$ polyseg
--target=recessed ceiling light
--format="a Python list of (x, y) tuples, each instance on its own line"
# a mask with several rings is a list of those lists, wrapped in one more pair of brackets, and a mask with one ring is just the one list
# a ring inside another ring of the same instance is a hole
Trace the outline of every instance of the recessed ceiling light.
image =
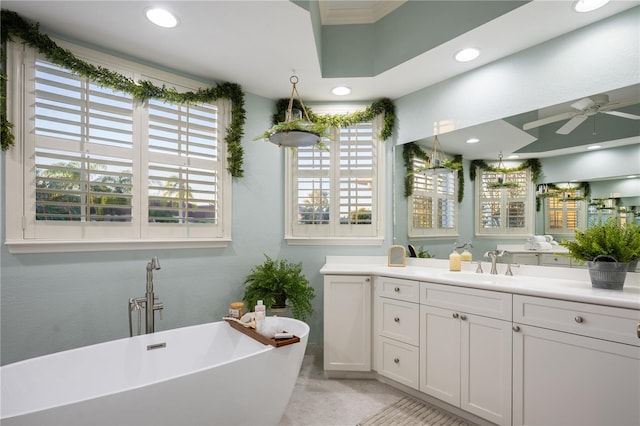
[(593, 150), (601, 148), (601, 145), (594, 145), (587, 147), (587, 150)]
[(575, 2), (573, 7), (575, 11), (580, 12), (589, 12), (600, 8), (609, 2), (611, 0), (579, 0)]
[(461, 50), (455, 55), (455, 59), (460, 62), (465, 62), (470, 61), (477, 58), (481, 52), (477, 49), (473, 48), (466, 48)]
[(168, 11), (164, 9), (158, 8), (150, 8), (145, 10), (145, 14), (147, 18), (153, 23), (161, 27), (166, 28), (173, 28), (178, 25), (178, 21), (177, 17)]
[(351, 93), (351, 89), (349, 87), (343, 86), (337, 86), (332, 89), (332, 93), (339, 96), (343, 96), (347, 95)]
[(635, 178), (639, 176), (634, 175), (630, 175), (626, 177), (630, 179)]
[(467, 140), (466, 143), (471, 144), (478, 143), (480, 140), (477, 138), (471, 138)]
[(515, 159), (519, 158), (519, 155), (517, 155), (513, 154), (515, 155), (510, 155), (506, 158), (511, 159)]

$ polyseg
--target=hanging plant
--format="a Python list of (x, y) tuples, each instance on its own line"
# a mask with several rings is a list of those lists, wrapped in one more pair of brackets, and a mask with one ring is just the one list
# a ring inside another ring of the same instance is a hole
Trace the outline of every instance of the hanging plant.
[[(411, 142), (403, 145), (403, 157), (405, 169), (405, 175), (404, 179), (405, 189), (404, 193), (406, 198), (413, 194), (414, 186), (414, 175), (428, 169), (428, 167), (415, 169), (413, 163), (414, 157), (429, 163), (429, 154), (424, 150), (415, 142)], [(439, 165), (443, 168), (457, 171), (458, 183), (458, 194), (457, 199), (459, 203), (462, 202), (464, 194), (464, 172), (462, 160), (462, 155), (455, 155), (453, 160), (445, 161)]]
[[(148, 81), (137, 81), (103, 67), (88, 63), (76, 57), (68, 50), (61, 48), (45, 34), (40, 33), (38, 24), (29, 24), (14, 12), (3, 9), (1, 13), (1, 39), (3, 46), (14, 36), (20, 38), (27, 45), (36, 49), (54, 63), (71, 71), (78, 75), (89, 79), (104, 87), (127, 93), (142, 101), (153, 98), (176, 104), (212, 102), (220, 98), (229, 99), (232, 103), (232, 117), (225, 139), (228, 148), (227, 169), (233, 177), (243, 177), (243, 150), (241, 143), (246, 116), (244, 105), (244, 94), (240, 85), (233, 83), (225, 83), (208, 88), (202, 88), (193, 92), (179, 93), (174, 87), (159, 87)], [(2, 71), (0, 77), (2, 85), (1, 92), (1, 102), (2, 150), (6, 151), (13, 145), (12, 124), (6, 119), (6, 74)], [(4, 48), (2, 54), (3, 69), (7, 69)]]
[[(298, 130), (305, 130), (310, 131), (324, 137), (329, 137), (329, 128), (336, 127), (347, 127), (362, 122), (370, 121), (380, 114), (384, 114), (384, 122), (379, 137), (383, 140), (388, 139), (393, 133), (395, 122), (395, 106), (390, 99), (384, 98), (376, 101), (361, 111), (356, 111), (352, 113), (340, 114), (328, 114), (320, 115), (313, 113), (311, 108), (305, 106), (311, 124), (303, 120), (297, 120), (290, 122), (286, 122), (286, 114), (289, 103), (289, 99), (279, 99), (276, 103), (276, 111), (272, 118), (273, 127), (267, 130), (253, 140), (269, 140), (269, 136), (275, 131)], [(293, 103), (294, 108), (302, 110), (302, 106), (298, 100), (294, 98)]]
[(567, 199), (578, 201), (579, 200), (588, 200), (590, 193), (590, 186), (589, 182), (572, 182), (570, 188), (564, 188), (552, 183), (545, 184), (541, 184), (536, 187), (536, 211), (540, 211), (541, 205), (541, 200), (545, 198), (563, 198), (563, 193), (570, 191), (580, 191), (582, 195), (580, 196), (572, 196)]

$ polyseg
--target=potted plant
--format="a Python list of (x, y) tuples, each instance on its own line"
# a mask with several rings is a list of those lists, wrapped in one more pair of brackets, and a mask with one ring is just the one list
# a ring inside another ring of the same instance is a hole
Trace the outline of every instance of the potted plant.
[(631, 264), (634, 270), (640, 255), (640, 226), (634, 223), (619, 224), (617, 218), (612, 218), (588, 228), (584, 231), (576, 230), (574, 241), (563, 240), (558, 243), (568, 249), (570, 257), (580, 264), (587, 263), (594, 287), (609, 288), (622, 288), (626, 274)]
[(255, 306), (258, 300), (262, 300), (267, 309), (286, 307), (287, 301), (294, 318), (304, 321), (313, 313), (311, 301), (316, 295), (302, 271), (302, 263), (294, 263), (281, 259), (273, 259), (265, 254), (265, 261), (261, 264), (254, 267), (244, 281), (245, 289), (243, 300), (249, 309)]

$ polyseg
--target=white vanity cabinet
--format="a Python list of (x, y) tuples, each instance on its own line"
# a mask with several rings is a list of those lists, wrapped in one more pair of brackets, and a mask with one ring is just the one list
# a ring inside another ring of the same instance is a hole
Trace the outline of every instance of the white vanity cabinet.
[(636, 425), (640, 424), (640, 312), (634, 310), (528, 296), (513, 295), (513, 425)]
[(385, 277), (374, 277), (374, 285), (374, 368), (379, 374), (415, 389), (419, 388), (418, 374), (419, 352), (419, 282)]
[(371, 294), (371, 276), (335, 275), (325, 275), (324, 280), (324, 370), (329, 371), (346, 371), (367, 372), (371, 371), (371, 307), (372, 303)]
[(420, 283), (420, 391), (433, 396), (494, 423), (507, 425), (511, 423), (511, 397), (512, 335), (511, 312), (512, 294), (430, 283)]

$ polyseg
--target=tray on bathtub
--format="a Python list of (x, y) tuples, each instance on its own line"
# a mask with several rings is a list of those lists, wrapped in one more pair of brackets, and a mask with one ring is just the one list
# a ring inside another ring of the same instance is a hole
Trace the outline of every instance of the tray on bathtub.
[(300, 338), (294, 335), (292, 338), (286, 339), (281, 339), (269, 338), (260, 334), (254, 329), (246, 327), (234, 321), (224, 319), (231, 327), (264, 344), (273, 345), (271, 346), (280, 347), (299, 342)]

